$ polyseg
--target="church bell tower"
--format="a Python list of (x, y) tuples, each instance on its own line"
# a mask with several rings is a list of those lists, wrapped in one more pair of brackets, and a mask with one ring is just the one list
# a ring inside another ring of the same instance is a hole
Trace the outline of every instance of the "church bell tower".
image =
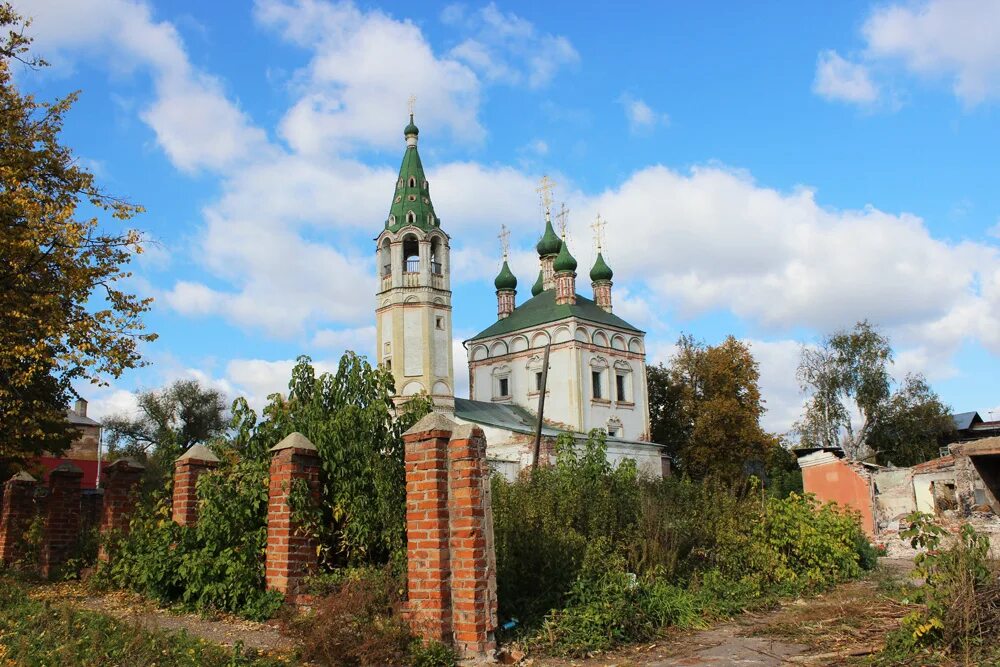
[(454, 410), (454, 387), (452, 357), (452, 322), (448, 234), (442, 231), (430, 198), (429, 187), (417, 149), (419, 131), (414, 123), (412, 109), (409, 123), (404, 130), (406, 146), (389, 213), (383, 230), (376, 240), (376, 255), (379, 286), (376, 298), (377, 361), (393, 373), (398, 401), (422, 393), (430, 395), (437, 409), (448, 411)]

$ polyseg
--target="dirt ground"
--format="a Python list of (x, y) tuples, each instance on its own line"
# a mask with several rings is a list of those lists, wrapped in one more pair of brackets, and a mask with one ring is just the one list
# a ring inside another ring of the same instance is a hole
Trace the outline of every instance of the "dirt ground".
[(660, 641), (582, 660), (528, 659), (525, 664), (552, 667), (679, 667), (736, 665), (754, 667), (855, 665), (880, 648), (887, 633), (896, 628), (909, 609), (879, 590), (894, 578), (905, 577), (912, 568), (912, 562), (905, 560), (883, 560), (880, 573), (864, 580), (847, 583), (823, 595), (790, 601), (771, 611), (745, 614), (731, 621), (715, 625), (705, 630), (672, 632)]
[(80, 582), (64, 582), (35, 587), (30, 594), (32, 598), (59, 603), (67, 603), (89, 610), (99, 612), (142, 627), (173, 632), (184, 630), (189, 634), (220, 645), (232, 646), (239, 642), (246, 647), (270, 654), (280, 655), (291, 653), (295, 647), (294, 640), (282, 634), (276, 624), (254, 622), (227, 615), (207, 617), (189, 613), (178, 613), (157, 607), (154, 603), (132, 593), (124, 592), (114, 592), (102, 595), (94, 595)]

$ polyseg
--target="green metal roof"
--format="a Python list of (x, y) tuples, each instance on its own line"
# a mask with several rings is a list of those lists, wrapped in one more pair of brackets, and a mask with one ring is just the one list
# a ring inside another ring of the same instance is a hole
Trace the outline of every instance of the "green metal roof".
[(555, 290), (549, 289), (519, 305), (508, 317), (499, 320), (469, 340), (475, 340), (512, 333), (516, 331), (567, 318), (574, 317), (597, 324), (601, 324), (640, 333), (641, 331), (619, 317), (600, 308), (590, 299), (577, 295), (575, 304), (555, 304)]
[(532, 288), (531, 292), (533, 297), (537, 296), (543, 292), (544, 288), (544, 281), (543, 274), (542, 270), (539, 270), (538, 277)]
[(555, 272), (570, 271), (575, 271), (577, 267), (577, 261), (571, 254), (568, 249), (568, 245), (565, 240), (563, 240), (558, 254), (554, 261), (553, 268)]
[[(440, 227), (440, 222), (434, 211), (429, 192), (429, 187), (414, 138), (414, 143), (407, 146), (402, 162), (390, 211), (390, 215), (385, 224), (386, 229), (395, 232), (408, 224), (413, 225), (425, 231)], [(412, 117), (411, 124), (406, 129), (407, 134), (417, 135), (416, 126), (412, 124)], [(412, 222), (407, 222), (408, 214), (412, 212)]]
[(599, 251), (595, 263), (590, 272), (590, 277), (592, 281), (612, 281), (613, 273), (609, 266), (606, 263), (601, 253)]
[(517, 279), (511, 271), (509, 267), (508, 262), (504, 260), (501, 270), (494, 282), (496, 290), (506, 289), (511, 290), (516, 289), (517, 283)]
[(543, 235), (537, 244), (536, 249), (539, 255), (543, 257), (549, 255), (553, 255), (558, 254), (563, 243), (555, 233), (550, 219), (546, 212), (546, 223)]
[[(535, 413), (521, 406), (513, 404), (501, 404), (455, 397), (455, 416), (466, 421), (524, 434), (534, 434), (537, 424), (537, 417)], [(562, 433), (568, 432), (578, 441), (586, 441), (587, 434), (553, 427), (543, 421), (542, 436), (548, 438), (555, 438)], [(662, 446), (651, 442), (631, 440), (614, 437), (607, 437), (607, 443), (625, 443), (635, 445), (643, 445), (662, 450)]]

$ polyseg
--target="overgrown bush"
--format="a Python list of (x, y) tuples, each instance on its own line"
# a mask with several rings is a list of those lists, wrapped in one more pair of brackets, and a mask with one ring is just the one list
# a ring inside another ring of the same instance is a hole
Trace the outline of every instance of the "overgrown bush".
[(923, 579), (923, 583), (912, 592), (912, 599), (923, 606), (904, 618), (902, 628), (890, 638), (888, 651), (910, 654), (925, 650), (961, 658), (965, 664), (982, 664), (999, 659), (995, 641), (1000, 634), (1000, 564), (990, 557), (988, 537), (978, 533), (968, 523), (962, 526), (953, 544), (942, 549), (942, 540), (947, 531), (935, 522), (930, 515), (915, 512), (907, 517), (909, 525), (899, 536), (921, 550), (915, 558), (915, 574)]
[(854, 515), (830, 504), (821, 506), (813, 497), (790, 493), (783, 499), (762, 492), (755, 483), (735, 490), (711, 480), (643, 479), (630, 461), (617, 467), (607, 464), (603, 434), (594, 431), (582, 447), (565, 438), (557, 442), (557, 462), (511, 482), (494, 477), (493, 495), (500, 615), (519, 619), (529, 641), (559, 653), (574, 655), (650, 638), (667, 625), (688, 626), (772, 601), (776, 596), (818, 590), (859, 575), (864, 567), (874, 566), (873, 552)]
[(414, 638), (400, 614), (405, 582), (390, 568), (360, 568), (343, 571), (334, 577), (326, 576), (312, 583), (329, 587), (329, 592), (316, 606), (311, 614), (294, 622), (292, 628), (302, 639), (303, 659), (314, 663), (340, 667), (386, 667), (418, 665), (422, 667), (449, 667), (456, 663), (457, 657), (450, 649), (432, 642), (426, 643)]

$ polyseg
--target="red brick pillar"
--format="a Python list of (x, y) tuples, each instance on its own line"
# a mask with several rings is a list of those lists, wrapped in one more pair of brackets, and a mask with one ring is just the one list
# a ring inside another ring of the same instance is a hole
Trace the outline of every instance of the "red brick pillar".
[(318, 564), (317, 545), (315, 540), (301, 533), (292, 518), (289, 500), (294, 480), (306, 480), (314, 503), (318, 502), (320, 490), (320, 459), (316, 447), (301, 433), (293, 432), (271, 449), (272, 456), (270, 470), (265, 580), (267, 588), (279, 591), (292, 603), (301, 593), (300, 586), (303, 578), (316, 570)]
[(0, 564), (10, 565), (22, 559), (23, 535), (35, 517), (36, 507), (34, 499), (37, 483), (31, 475), (25, 472), (19, 472), (4, 484), (2, 507), (0, 511)]
[(414, 631), (422, 637), (452, 644), (448, 503), (448, 443), (456, 426), (451, 420), (437, 413), (430, 413), (404, 434), (406, 482), (407, 580), (407, 618)]
[(79, 539), (80, 526), (82, 470), (72, 463), (67, 461), (54, 468), (49, 474), (49, 494), (47, 501), (40, 567), (42, 576), (47, 577), (70, 556)]
[[(129, 530), (129, 523), (139, 499), (139, 487), (145, 466), (133, 459), (121, 458), (105, 468), (102, 475), (102, 487), (104, 495), (99, 524), (99, 532), (102, 537), (114, 532), (124, 535)], [(108, 560), (103, 541), (98, 557), (102, 560)]]
[(218, 466), (219, 460), (208, 448), (200, 444), (196, 444), (175, 461), (174, 483), (172, 501), (172, 515), (174, 522), (182, 526), (193, 526), (197, 521), (198, 499), (196, 491), (196, 483), (199, 476), (206, 471)]
[(452, 624), (456, 648), (464, 657), (480, 657), (493, 655), (496, 648), (494, 633), (497, 622), (495, 567), (492, 531), (492, 518), (488, 492), (489, 474), (486, 456), (486, 441), (481, 427), (466, 424), (458, 426), (452, 434), (448, 450), (449, 468), (448, 479), (452, 614)]
[(485, 437), (479, 427), (455, 424), (441, 414), (430, 414), (404, 434), (407, 494), (408, 595), (407, 616), (412, 628), (420, 635), (454, 645), (465, 659), (489, 658), (495, 650), (496, 602), (495, 566)]

